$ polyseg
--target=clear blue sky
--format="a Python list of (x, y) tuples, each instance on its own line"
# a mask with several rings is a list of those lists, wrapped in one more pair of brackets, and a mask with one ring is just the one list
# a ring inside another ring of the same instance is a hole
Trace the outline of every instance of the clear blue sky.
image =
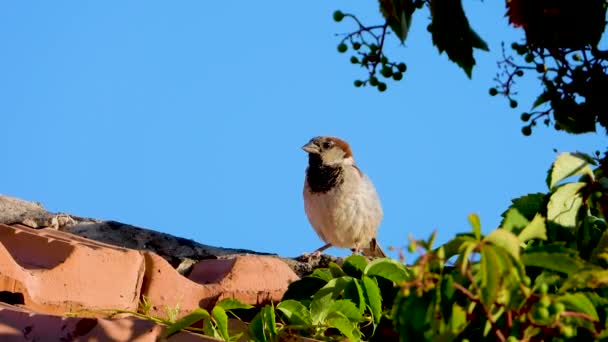
[[(331, 21), (334, 9), (365, 14), (364, 18), (379, 19), (376, 2), (328, 1), (299, 2), (281, 1), (53, 1), (8, 1), (0, 4), (0, 110), (2, 121), (2, 166), (0, 170), (0, 193), (43, 203), (49, 210), (134, 224), (220, 246), (245, 248), (291, 256), (322, 246), (305, 218), (301, 191), (307, 158), (300, 147), (314, 135), (338, 135), (351, 143), (359, 166), (376, 182), (386, 214), (378, 237), (383, 246), (406, 246), (408, 233), (423, 239), (437, 228), (440, 242), (468, 228), (467, 217), (470, 212), (479, 213), (486, 232), (495, 227), (511, 199), (528, 192), (545, 191), (545, 173), (555, 155), (552, 149), (592, 151), (606, 147), (605, 135), (571, 136), (540, 127), (531, 138), (520, 135), (519, 113), (529, 106), (538, 90), (536, 81), (521, 83), (520, 109), (511, 110), (504, 98), (487, 96), (500, 54), (500, 42), (520, 39), (522, 33), (507, 27), (503, 2), (467, 0), (464, 4), (473, 26), (490, 45), (491, 53), (476, 53), (477, 64), (472, 81), (444, 55), (438, 55), (426, 30), (428, 12), (417, 13), (405, 48), (394, 39), (388, 40), (391, 55), (409, 64), (403, 81), (390, 84), (386, 93), (352, 87), (353, 80), (364, 75), (336, 50), (336, 33), (349, 31), (353, 26)], [(330, 249), (331, 254), (342, 255), (346, 252)]]

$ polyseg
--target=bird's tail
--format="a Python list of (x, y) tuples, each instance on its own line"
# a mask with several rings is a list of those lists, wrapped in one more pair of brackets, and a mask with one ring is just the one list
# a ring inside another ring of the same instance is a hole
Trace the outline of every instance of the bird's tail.
[(370, 242), (370, 246), (366, 248), (363, 248), (361, 252), (364, 256), (376, 258), (386, 258), (387, 256), (375, 238), (373, 238)]

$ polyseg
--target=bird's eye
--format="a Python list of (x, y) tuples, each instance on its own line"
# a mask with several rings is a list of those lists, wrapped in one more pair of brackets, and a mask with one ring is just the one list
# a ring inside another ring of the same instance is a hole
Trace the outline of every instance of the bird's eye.
[(329, 142), (324, 142), (322, 145), (322, 146), (324, 149), (328, 149), (331, 148), (332, 144)]

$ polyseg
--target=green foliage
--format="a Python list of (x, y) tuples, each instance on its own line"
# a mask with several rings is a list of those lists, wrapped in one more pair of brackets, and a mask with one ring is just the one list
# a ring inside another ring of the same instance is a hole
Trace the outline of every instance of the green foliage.
[(317, 269), (311, 274), (291, 284), (282, 301), (277, 305), (277, 309), (281, 314), (282, 322), (278, 323), (279, 336), (285, 332), (289, 332), (324, 340), (331, 339), (339, 339), (341, 335), (352, 341), (358, 341), (366, 337), (363, 327), (371, 324), (373, 333), (390, 306), (386, 300), (392, 296), (386, 294), (391, 291), (396, 292), (398, 288), (396, 284), (408, 280), (410, 276), (405, 266), (400, 262), (389, 259), (379, 259), (369, 262), (365, 257), (354, 255), (345, 259), (342, 268), (336, 264), (330, 264), (328, 268)]
[(440, 53), (445, 52), (451, 60), (463, 69), (469, 78), (471, 78), (473, 66), (475, 65), (475, 60), (473, 56), (473, 49), (477, 48), (485, 51), (489, 51), (488, 46), (470, 26), (467, 18), (462, 7), (461, 0), (430, 0), (432, 22), (429, 28), (432, 35), (433, 42), (438, 49)]
[[(473, 214), (469, 216), (471, 232), (458, 235), (438, 248), (434, 248), (435, 233), (426, 240), (411, 240), (410, 252), (418, 251), (419, 256), (415, 263), (407, 267), (395, 260), (379, 259), (370, 262), (361, 256), (352, 256), (346, 259), (341, 267), (333, 263), (326, 269), (319, 269), (291, 285), (284, 301), (277, 306), (285, 322), (278, 323), (280, 329), (323, 340), (347, 338), (353, 341), (383, 338), (375, 336), (382, 321), (390, 321), (401, 341), (538, 340), (592, 339), (608, 335), (608, 290), (608, 238), (602, 204), (607, 183), (600, 167), (592, 168), (598, 161), (583, 154), (561, 154), (551, 167), (547, 181), (549, 193), (530, 194), (513, 200), (510, 208), (505, 211), (500, 227), (484, 236), (479, 216)], [(373, 330), (364, 329), (371, 323)]]
[[(474, 214), (469, 215), (470, 232), (459, 234), (443, 245), (434, 248), (436, 234), (432, 233), (427, 240), (411, 240), (409, 250), (418, 253), (417, 261), (406, 267), (402, 261), (387, 259), (370, 260), (355, 254), (345, 259), (341, 265), (331, 263), (292, 283), (279, 304), (262, 306), (250, 322), (246, 338), (252, 341), (278, 341), (291, 333), (320, 340), (382, 340), (398, 336), (400, 341), (504, 341), (583, 340), (604, 339), (608, 337), (608, 231), (605, 216), (606, 211), (608, 180), (604, 174), (606, 159), (598, 160), (581, 153), (566, 153), (559, 155), (548, 172), (548, 192), (525, 195), (513, 200), (511, 206), (504, 212), (500, 227), (484, 235), (480, 218)], [(159, 321), (168, 325), (167, 337), (184, 328), (230, 342), (244, 336), (228, 330), (228, 312), (251, 307), (232, 300), (222, 300), (210, 312), (198, 309), (174, 322)], [(142, 310), (151, 305), (143, 302)]]
[[(237, 309), (245, 310), (253, 308), (253, 306), (241, 303), (233, 299), (228, 298), (222, 300), (215, 305), (210, 313), (206, 310), (202, 308), (198, 308), (179, 319), (179, 320), (166, 323), (167, 327), (165, 334), (166, 339), (181, 330), (189, 330), (193, 332), (197, 332), (209, 336), (225, 341), (235, 341), (242, 337), (242, 333), (230, 334), (228, 327), (228, 313)], [(193, 327), (197, 322), (202, 322), (202, 328)]]
[[(495, 78), (497, 85), (489, 89), (489, 95), (494, 96), (500, 94), (506, 97), (509, 107), (514, 109), (519, 107), (516, 88), (517, 79), (528, 75), (540, 79), (540, 91), (530, 107), (519, 116), (524, 124), (521, 130), (523, 135), (530, 136), (538, 123), (574, 134), (593, 132), (600, 126), (608, 133), (608, 97), (604, 96), (608, 85), (608, 51), (602, 51), (598, 46), (605, 30), (608, 0), (593, 0), (578, 2), (565, 0), (543, 1), (511, 0), (506, 2), (509, 21), (513, 26), (523, 29), (526, 35), (526, 42), (510, 44), (515, 56), (509, 55), (503, 42), (503, 59), (498, 63), (499, 69)], [(356, 87), (371, 86), (382, 92), (387, 90), (388, 85), (380, 79), (400, 81), (405, 71), (397, 66), (406, 64), (393, 61), (388, 56), (385, 42), (390, 32), (404, 45), (415, 13), (429, 7), (429, 12), (418, 16), (431, 19), (426, 24), (433, 43), (441, 55), (444, 51), (450, 60), (463, 69), (470, 79), (475, 63), (474, 50), (490, 51), (488, 45), (471, 27), (462, 5), (462, 0), (379, 0), (379, 8), (385, 22), (375, 25), (368, 25), (355, 15), (338, 10), (333, 13), (334, 21), (342, 23), (346, 17), (356, 27), (349, 33), (345, 34), (338, 46), (339, 53), (345, 53), (351, 45), (353, 53), (350, 62), (365, 69), (367, 77), (353, 82)]]

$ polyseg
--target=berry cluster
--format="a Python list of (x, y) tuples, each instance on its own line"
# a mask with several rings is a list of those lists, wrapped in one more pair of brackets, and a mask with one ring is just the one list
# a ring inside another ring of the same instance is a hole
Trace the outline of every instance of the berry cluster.
[(525, 44), (512, 43), (511, 48), (525, 63), (517, 64), (513, 56), (507, 56), (503, 45), (503, 54), (504, 60), (498, 63), (503, 68), (496, 78), (499, 87), (491, 87), (488, 93), (492, 96), (500, 94), (507, 98), (511, 108), (515, 108), (519, 105), (513, 97), (518, 94), (514, 91), (515, 80), (519, 77), (523, 77), (527, 71), (537, 74), (542, 86), (542, 92), (533, 103), (531, 111), (522, 113), (520, 117), (522, 121), (526, 123), (522, 128), (522, 134), (528, 136), (532, 134), (532, 129), (539, 121), (558, 130), (564, 130), (570, 133), (576, 133), (595, 132), (597, 123), (608, 129), (608, 99), (605, 95), (605, 90), (608, 86), (608, 59), (599, 51), (587, 48), (577, 49), (554, 48), (550, 49), (536, 47)]
[(348, 17), (354, 20), (358, 25), (358, 30), (345, 35), (337, 47), (338, 53), (345, 53), (350, 50), (354, 52), (349, 59), (352, 64), (359, 65), (367, 71), (367, 79), (358, 79), (354, 81), (354, 87), (360, 87), (368, 85), (376, 88), (381, 92), (387, 91), (387, 86), (386, 80), (400, 81), (407, 69), (406, 63), (399, 63), (390, 61), (384, 51), (384, 41), (387, 34), (388, 24), (373, 26), (364, 26), (353, 14), (346, 14), (338, 10), (333, 13), (333, 20), (340, 23), (344, 18)]

